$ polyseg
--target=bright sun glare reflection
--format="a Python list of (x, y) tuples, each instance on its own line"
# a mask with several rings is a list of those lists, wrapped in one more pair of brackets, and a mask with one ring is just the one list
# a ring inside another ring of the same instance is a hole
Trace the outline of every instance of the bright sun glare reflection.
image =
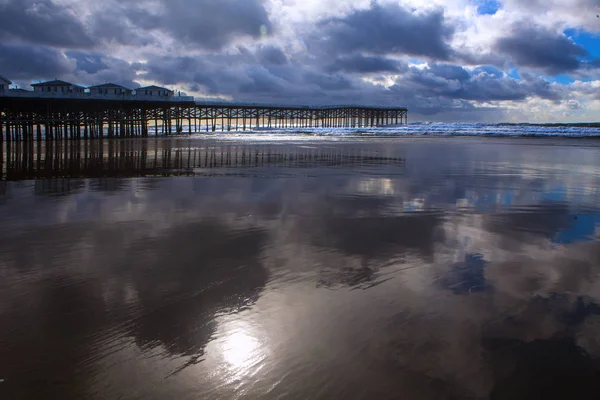
[(240, 369), (245, 369), (249, 367), (254, 363), (260, 344), (255, 338), (243, 332), (238, 332), (232, 333), (225, 338), (222, 351), (225, 361), (230, 364), (233, 368)]
[(215, 350), (208, 349), (208, 352), (214, 354), (216, 357), (215, 361), (218, 365), (219, 375), (229, 384), (236, 382), (240, 382), (247, 378), (254, 377), (261, 371), (267, 358), (269, 352), (265, 334), (253, 321), (242, 318), (238, 313), (237, 315), (224, 317), (219, 326), (216, 336), (217, 338), (210, 347)]

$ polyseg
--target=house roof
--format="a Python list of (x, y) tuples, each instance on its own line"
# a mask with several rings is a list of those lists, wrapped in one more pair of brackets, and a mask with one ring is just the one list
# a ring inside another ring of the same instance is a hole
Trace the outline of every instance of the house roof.
[(16, 89), (11, 89), (8, 91), (13, 92), (30, 92), (30, 91), (20, 88), (14, 88)]
[(162, 87), (161, 87), (154, 85), (150, 85), (152, 86), (141, 87), (137, 89), (136, 90), (136, 91), (143, 90), (163, 90), (167, 91), (172, 92), (172, 90)]
[(89, 89), (100, 88), (121, 88), (127, 90), (133, 90), (121, 85), (116, 84), (112, 83), (105, 83), (98, 85), (90, 86)]
[(71, 86), (75, 87), (84, 88), (83, 87), (72, 83), (56, 79), (51, 81), (36, 83), (31, 85), (32, 87), (43, 86)]
[(12, 84), (12, 81), (9, 80), (1, 75), (0, 76), (0, 80), (7, 82), (8, 84)]

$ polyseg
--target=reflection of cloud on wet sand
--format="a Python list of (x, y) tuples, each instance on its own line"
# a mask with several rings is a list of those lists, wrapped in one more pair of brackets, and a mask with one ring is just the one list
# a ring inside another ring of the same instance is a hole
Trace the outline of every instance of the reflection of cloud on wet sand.
[[(252, 229), (246, 220), (224, 215), (227, 225), (200, 214), (185, 224), (183, 219), (173, 219), (174, 227), (160, 223), (153, 229), (155, 217), (149, 213), (147, 222), (122, 224), (120, 229), (104, 230), (98, 226), (62, 227), (58, 236), (51, 229), (29, 239), (46, 245), (36, 249), (42, 253), (11, 246), (11, 240), (2, 242), (9, 260), (20, 259), (23, 265), (35, 265), (35, 260), (53, 260), (65, 255), (62, 244), (71, 243), (73, 263), (85, 256), (78, 251), (86, 247), (93, 252), (85, 258), (89, 271), (103, 271), (99, 264), (128, 284), (126, 290), (111, 280), (104, 282), (100, 292), (115, 314), (125, 307), (137, 316), (126, 331), (135, 338), (141, 349), (161, 348), (173, 354), (191, 356), (187, 362), (202, 361), (203, 348), (219, 326), (214, 313), (244, 306), (246, 300), (261, 305), (258, 294), (268, 279), (257, 258), (267, 258), (266, 265), (278, 275), (282, 268), (293, 268), (295, 258), (307, 276), (302, 281), (312, 281), (318, 298), (322, 286), (341, 288), (359, 286), (371, 293), (385, 293), (395, 287), (398, 309), (384, 312), (364, 304), (359, 314), (383, 331), (373, 337), (376, 343), (384, 343), (386, 357), (377, 361), (383, 350), (356, 353), (359, 360), (374, 363), (373, 370), (387, 369), (393, 364), (401, 377), (392, 387), (417, 392), (425, 387), (432, 395), (447, 392), (477, 398), (492, 390), (494, 367), (481, 351), (482, 342), (495, 337), (526, 342), (538, 338), (550, 338), (569, 327), (560, 317), (564, 312), (550, 312), (534, 304), (554, 293), (579, 292), (593, 299), (593, 290), (587, 289), (596, 259), (591, 245), (580, 245), (589, 252), (570, 249), (551, 249), (546, 235), (539, 230), (512, 224), (511, 219), (503, 218), (506, 228), (487, 230), (487, 216), (468, 216), (442, 219), (435, 214), (417, 213), (391, 217), (382, 217), (389, 203), (385, 200), (348, 203), (348, 197), (337, 206), (333, 197), (328, 200), (335, 214), (320, 209), (323, 217), (308, 222), (296, 217), (292, 197), (279, 197), (285, 200), (282, 218), (273, 218), (269, 210), (252, 209), (253, 220), (260, 228)], [(335, 333), (355, 311), (325, 307), (333, 313), (341, 313), (337, 325), (323, 324), (320, 329), (333, 329), (322, 340)], [(223, 344), (232, 360), (236, 358), (235, 342), (256, 340), (241, 332)], [(569, 306), (550, 300), (546, 308), (568, 310)], [(114, 252), (122, 243), (127, 243), (127, 253)], [(511, 234), (516, 228), (529, 234), (518, 236)], [(213, 288), (200, 289), (211, 282), (217, 285)], [(225, 199), (231, 205), (243, 200)], [(17, 237), (13, 243), (17, 247), (21, 242)], [(179, 267), (170, 269), (175, 259)], [(186, 217), (192, 215), (186, 205)]]
[[(31, 196), (43, 183), (12, 183), (0, 200), (8, 229), (0, 233), (0, 326), (1, 338), (12, 345), (0, 348), (0, 376), (21, 388), (35, 382), (34, 390), (60, 398), (101, 393), (114, 398), (140, 390), (141, 396), (159, 398), (196, 393), (207, 398), (242, 396), (268, 398), (390, 398), (401, 394), (414, 399), (505, 399), (532, 390), (533, 377), (562, 373), (542, 355), (550, 351), (585, 378), (568, 377), (561, 384), (592, 388), (596, 362), (600, 357), (600, 285), (598, 278), (600, 248), (597, 242), (560, 244), (552, 240), (571, 225), (572, 210), (565, 203), (542, 200), (535, 193), (546, 185), (535, 175), (487, 176), (480, 171), (470, 182), (470, 169), (462, 175), (439, 169), (435, 156), (420, 165), (408, 156), (408, 175), (379, 177), (368, 169), (365, 178), (340, 170), (324, 177), (276, 177), (85, 181), (67, 192), (50, 184), (44, 194), (56, 192), (62, 196)], [(519, 207), (497, 209), (505, 187), (516, 193)], [(469, 196), (476, 207), (453, 207)], [(34, 371), (28, 353), (40, 358)], [(519, 379), (530, 369), (531, 379)]]
[[(523, 363), (535, 363), (536, 351), (529, 351), (527, 345), (537, 340), (550, 341), (561, 338), (556, 346), (563, 346), (558, 355), (565, 352), (588, 374), (597, 373), (593, 363), (583, 356), (579, 361), (575, 345), (597, 358), (599, 353), (597, 334), (600, 306), (598, 272), (600, 247), (596, 243), (584, 244), (567, 249), (549, 250), (545, 236), (539, 234), (537, 242), (531, 236), (526, 244), (514, 238), (506, 238), (505, 243), (512, 243), (513, 254), (495, 246), (501, 238), (494, 232), (473, 230), (473, 226), (465, 226), (463, 232), (472, 232), (471, 241), (465, 248), (466, 253), (483, 250), (486, 256), (483, 272), (477, 267), (477, 282), (485, 279), (486, 291), (455, 291), (456, 287), (448, 284), (463, 279), (468, 282), (472, 277), (456, 276), (456, 263), (450, 262), (452, 258), (457, 259), (459, 255), (446, 256), (442, 243), (436, 250), (442, 257), (436, 264), (417, 269), (416, 273), (428, 275), (431, 285), (416, 293), (411, 293), (410, 287), (422, 287), (420, 278), (405, 276), (406, 281), (401, 285), (402, 303), (407, 305), (385, 328), (385, 334), (389, 339), (381, 346), (394, 348), (388, 355), (402, 370), (417, 371), (433, 379), (440, 379), (464, 391), (460, 398), (471, 395), (475, 398), (485, 398), (493, 391), (495, 398), (508, 399), (506, 392), (498, 391), (495, 387), (498, 376), (516, 376)], [(508, 365), (496, 364), (496, 353), (502, 354), (503, 347), (496, 344), (503, 340), (524, 346), (522, 354), (506, 361)], [(592, 389), (595, 384), (593, 380), (571, 380), (560, 383), (566, 387), (580, 383)], [(525, 379), (520, 382), (522, 391), (529, 390), (530, 381)], [(463, 264), (458, 270), (473, 272)], [(549, 365), (546, 371), (552, 373), (554, 366)]]
[[(144, 224), (128, 224), (107, 229), (101, 225), (80, 225), (51, 228), (27, 234), (27, 239), (19, 236), (3, 239), (0, 263), (6, 268), (5, 283), (0, 311), (3, 326), (12, 326), (2, 337), (13, 346), (2, 358), (0, 366), (5, 378), (16, 391), (26, 387), (43, 392), (45, 398), (71, 397), (69, 390), (79, 390), (84, 397), (89, 383), (82, 380), (95, 363), (97, 353), (112, 352), (111, 347), (126, 337), (132, 337), (139, 348), (146, 352), (160, 347), (172, 357), (189, 356), (187, 362), (200, 361), (204, 347), (216, 330), (214, 318), (217, 313), (233, 313), (255, 302), (268, 279), (268, 272), (263, 268), (260, 258), (266, 236), (262, 230), (237, 231), (217, 221), (206, 221), (179, 226), (162, 232), (160, 237), (143, 237)], [(123, 232), (137, 231), (138, 239), (123, 249)], [(23, 272), (33, 277), (26, 282), (20, 278)], [(55, 381), (69, 381), (69, 386), (54, 385)], [(31, 359), (37, 359), (35, 370), (30, 368)], [(23, 301), (32, 292), (37, 294), (36, 298)], [(47, 357), (47, 363), (39, 356)]]
[(127, 278), (135, 286), (143, 316), (137, 317), (130, 334), (135, 337), (141, 347), (152, 346), (159, 340), (171, 353), (185, 355), (198, 355), (211, 336), (214, 328), (213, 315), (219, 312), (229, 313), (234, 312), (255, 302), (268, 279), (268, 272), (263, 268), (260, 260), (266, 237), (261, 230), (248, 230), (237, 232), (216, 222), (204, 222), (173, 229), (170, 235), (135, 243), (130, 249), (131, 254), (140, 255), (123, 261), (122, 267), (131, 275)]

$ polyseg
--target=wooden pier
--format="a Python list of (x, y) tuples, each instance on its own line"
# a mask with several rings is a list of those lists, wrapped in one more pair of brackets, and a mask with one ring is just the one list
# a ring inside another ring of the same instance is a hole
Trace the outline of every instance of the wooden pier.
[(298, 129), (355, 128), (376, 127), (407, 124), (407, 109), (397, 107), (367, 107), (351, 105), (319, 107), (303, 106), (283, 106), (221, 103), (201, 103), (185, 99), (131, 101), (114, 99), (46, 98), (0, 96), (0, 141), (31, 141), (147, 137), (207, 132), (244, 131), (267, 129)]

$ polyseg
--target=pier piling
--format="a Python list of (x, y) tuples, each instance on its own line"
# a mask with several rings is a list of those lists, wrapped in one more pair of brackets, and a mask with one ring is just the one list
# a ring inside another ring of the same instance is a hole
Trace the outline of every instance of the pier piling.
[(401, 126), (407, 124), (409, 110), (398, 107), (372, 107), (349, 105), (324, 107), (202, 103), (175, 101), (137, 101), (25, 98), (0, 96), (0, 141), (42, 141), (165, 136), (203, 132), (223, 132), (268, 129), (289, 129), (370, 128), (388, 126)]

